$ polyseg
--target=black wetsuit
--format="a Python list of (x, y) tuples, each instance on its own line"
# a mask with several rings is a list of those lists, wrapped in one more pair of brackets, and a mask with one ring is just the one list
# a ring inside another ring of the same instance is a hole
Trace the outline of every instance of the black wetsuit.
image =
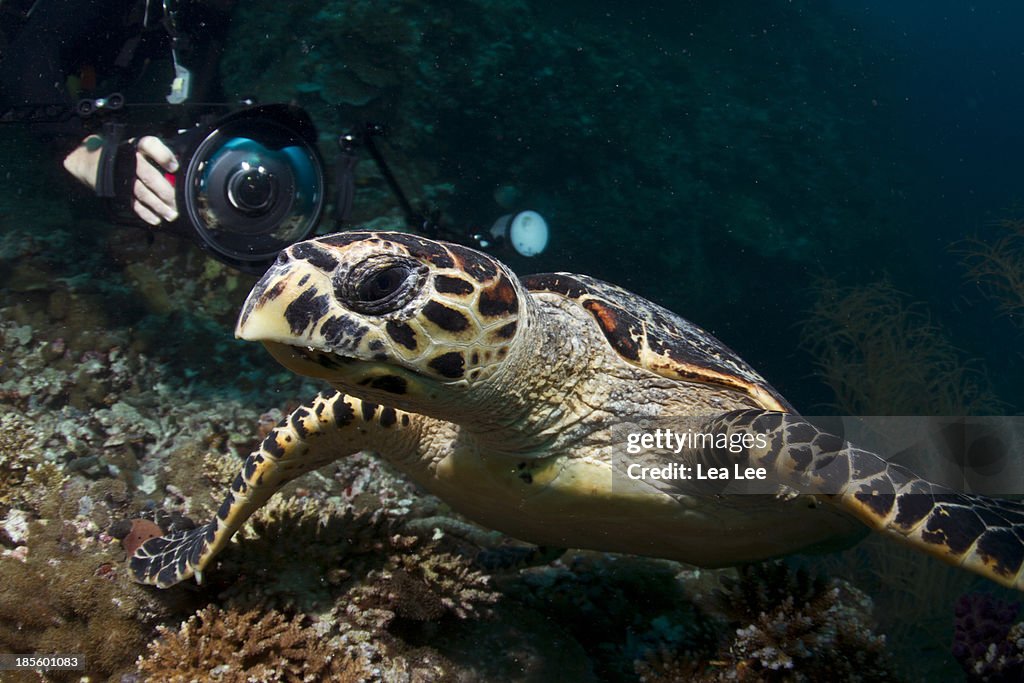
[[(169, 55), (169, 39), (158, 23), (151, 32), (144, 30), (143, 23), (146, 3), (138, 0), (39, 0), (21, 26), (15, 26), (0, 62), (0, 113), (15, 107), (39, 104), (57, 104), (69, 107), (81, 97), (102, 96), (101, 87), (110, 87), (112, 92), (126, 87), (130, 69), (137, 68), (139, 58), (145, 59), (143, 53), (158, 46), (160, 40)], [(73, 116), (59, 121), (36, 121), (31, 124), (33, 132), (70, 151), (89, 131), (87, 124)], [(95, 89), (69, 93), (67, 77), (75, 75), (87, 88), (95, 75)]]
[[(81, 98), (103, 97), (114, 92), (124, 93), (130, 102), (163, 102), (174, 76), (171, 48), (172, 40), (166, 25), (163, 0), (37, 0), (27, 18), (14, 24), (8, 23), (7, 45), (0, 57), (0, 117), (15, 107), (36, 104), (59, 104), (69, 107)], [(194, 29), (198, 36), (178, 35), (185, 46), (185, 61), (196, 76), (196, 92), (207, 89), (203, 97), (212, 96), (207, 87), (228, 22), (229, 14), (204, 2), (180, 1), (173, 3), (182, 27)], [(57, 144), (65, 152), (70, 152), (94, 128), (74, 116), (64, 120), (32, 123), (32, 132)], [(77, 82), (85, 88), (71, 93), (68, 87), (69, 76), (83, 76)]]

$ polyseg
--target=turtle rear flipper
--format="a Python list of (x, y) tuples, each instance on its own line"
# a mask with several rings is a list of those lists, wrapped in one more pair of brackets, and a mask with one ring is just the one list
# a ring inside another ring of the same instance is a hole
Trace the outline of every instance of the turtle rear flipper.
[(729, 413), (713, 421), (706, 429), (714, 433), (742, 432), (767, 435), (765, 449), (751, 448), (739, 453), (716, 451), (711, 457), (767, 469), (775, 482), (826, 501), (853, 515), (869, 527), (949, 563), (975, 572), (1008, 587), (1024, 590), (1024, 503), (959, 492), (926, 481), (906, 468), (892, 464), (872, 452), (860, 449), (819, 429), (797, 415), (752, 410)]
[(214, 519), (196, 529), (147, 540), (135, 551), (129, 563), (132, 576), (137, 582), (166, 588), (193, 576), (201, 581), (203, 571), (251, 515), (288, 482), (308, 472), (340, 458), (363, 450), (387, 450), (401, 457), (412, 457), (417, 439), (408, 438), (410, 431), (418, 429), (421, 418), (339, 393), (319, 396), (309, 405), (297, 408), (267, 435), (259, 448), (250, 454), (232, 483)]

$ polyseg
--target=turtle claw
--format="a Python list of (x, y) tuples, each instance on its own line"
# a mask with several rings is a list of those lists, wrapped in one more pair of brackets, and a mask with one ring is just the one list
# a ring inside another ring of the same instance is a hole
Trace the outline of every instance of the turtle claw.
[(129, 561), (132, 578), (137, 582), (164, 588), (172, 586), (191, 577), (195, 576), (197, 583), (201, 583), (201, 560), (208, 549), (209, 524), (188, 531), (178, 532), (166, 536), (149, 539), (135, 551)]

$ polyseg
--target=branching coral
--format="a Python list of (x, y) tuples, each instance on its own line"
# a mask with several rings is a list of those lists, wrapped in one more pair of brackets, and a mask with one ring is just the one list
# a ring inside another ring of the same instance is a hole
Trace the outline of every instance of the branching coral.
[(885, 637), (874, 633), (871, 616), (872, 604), (867, 596), (843, 581), (814, 578), (804, 571), (792, 571), (784, 563), (766, 563), (742, 568), (737, 579), (723, 579), (724, 590), (719, 594), (719, 608), (729, 620), (733, 635), (722, 642), (718, 653), (708, 659), (695, 661), (689, 652), (670, 654), (663, 650), (637, 663), (637, 671), (646, 682), (675, 681), (680, 674), (693, 681), (807, 681), (830, 680), (857, 681), (895, 681), (885, 649)]
[(663, 649), (680, 656), (680, 660), (700, 660), (714, 651), (717, 644), (717, 623), (696, 610), (677, 579), (678, 564), (628, 557), (614, 557), (592, 553), (578, 553), (570, 557), (569, 566), (537, 567), (523, 572), (518, 582), (507, 588), (512, 596), (568, 631), (590, 656), (597, 676), (603, 680), (629, 679), (633, 661)]
[(451, 613), (462, 619), (479, 616), (485, 607), (497, 601), (499, 594), (490, 587), (490, 578), (472, 567), (468, 559), (448, 553), (437, 552), (429, 546), (416, 548), (421, 542), (413, 537), (393, 536), (388, 543), (392, 551), (384, 567), (370, 572), (363, 583), (350, 593), (352, 602), (361, 609), (381, 609), (393, 611), (398, 617), (419, 621), (430, 621)]
[(470, 559), (448, 552), (440, 543), (391, 533), (392, 523), (387, 519), (308, 492), (302, 497), (274, 500), (260, 510), (212, 576), (210, 587), (217, 592), (229, 612), (242, 614), (254, 610), (315, 615), (320, 638), (337, 636), (334, 648), (344, 662), (372, 662), (378, 678), (436, 680), (452, 665), (433, 650), (410, 650), (407, 638), (417, 643), (438, 619), (473, 620), (481, 617), (498, 598), (488, 576), (473, 568)]
[(879, 535), (872, 534), (854, 547), (836, 555), (808, 558), (807, 563), (827, 575), (844, 579), (868, 592), (873, 600), (880, 631), (886, 634), (887, 642), (899, 669), (911, 680), (942, 680), (957, 665), (948, 654), (950, 596), (961, 595), (977, 582), (974, 576), (901, 544), (895, 544)]
[(214, 573), (214, 577), (242, 574), (221, 593), (238, 605), (259, 605), (310, 612), (322, 611), (334, 602), (351, 616), (366, 611), (380, 617), (380, 627), (388, 625), (395, 617), (426, 622), (450, 613), (461, 619), (479, 617), (483, 608), (498, 599), (488, 576), (473, 568), (470, 559), (448, 552), (436, 543), (391, 533), (392, 522), (368, 512), (359, 512), (334, 500), (305, 497), (273, 500), (254, 515), (253, 521), (224, 561), (224, 571)]
[(872, 603), (865, 594), (842, 581), (812, 578), (804, 571), (791, 572), (783, 563), (770, 563), (742, 568), (739, 579), (731, 583), (722, 596), (724, 610), (739, 627), (728, 654), (738, 671), (756, 672), (765, 679), (817, 681), (824, 677), (847, 681), (871, 681), (890, 680), (884, 637), (874, 633), (871, 615)]
[(218, 681), (223, 683), (333, 681), (341, 683), (369, 679), (365, 662), (335, 654), (332, 642), (323, 640), (317, 629), (302, 624), (302, 617), (287, 617), (276, 611), (262, 613), (256, 609), (244, 612), (207, 607), (189, 618), (177, 631), (159, 626), (159, 639), (150, 643), (147, 654), (138, 658), (138, 672), (147, 680), (164, 683), (190, 683), (194, 681)]
[(957, 604), (953, 648), (953, 655), (964, 669), (970, 681), (983, 681), (989, 683), (998, 683), (1024, 680), (1024, 623), (1015, 622), (1020, 608), (1020, 603), (1005, 603), (980, 593), (973, 593), (961, 597)]
[(284, 610), (296, 610), (314, 613), (331, 605), (352, 575), (369, 571), (360, 565), (366, 556), (374, 555), (384, 547), (386, 535), (383, 523), (338, 502), (306, 497), (279, 498), (273, 500), (258, 511), (228, 553), (223, 556), (223, 569), (210, 573), (212, 581), (225, 581), (223, 596), (246, 608), (257, 604)]
[(886, 281), (850, 288), (841, 288), (835, 282), (824, 280), (818, 286), (818, 298), (802, 330), (802, 344), (816, 359), (819, 375), (834, 391), (839, 409), (852, 415), (948, 415), (987, 414), (997, 411), (999, 403), (992, 393), (986, 375), (963, 361), (940, 327), (934, 323), (922, 306), (908, 302), (907, 298)]

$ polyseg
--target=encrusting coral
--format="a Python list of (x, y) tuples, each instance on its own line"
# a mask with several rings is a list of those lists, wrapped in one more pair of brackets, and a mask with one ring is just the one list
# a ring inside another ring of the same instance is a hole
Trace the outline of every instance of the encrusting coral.
[(78, 680), (84, 674), (101, 680), (128, 670), (137, 654), (143, 650), (153, 625), (190, 599), (186, 594), (162, 599), (133, 584), (122, 570), (123, 553), (79, 515), (72, 519), (29, 522), (27, 529), (27, 551), (24, 555), (0, 557), (0, 651), (15, 653), (72, 653), (84, 655), (87, 668), (83, 671), (55, 671), (48, 674), (49, 680)]
[(43, 461), (38, 436), (28, 420), (16, 412), (0, 406), (0, 516), (12, 508), (20, 508), (27, 511), (37, 511), (46, 504), (47, 492), (59, 490), (65, 479), (64, 475), (54, 463)]

